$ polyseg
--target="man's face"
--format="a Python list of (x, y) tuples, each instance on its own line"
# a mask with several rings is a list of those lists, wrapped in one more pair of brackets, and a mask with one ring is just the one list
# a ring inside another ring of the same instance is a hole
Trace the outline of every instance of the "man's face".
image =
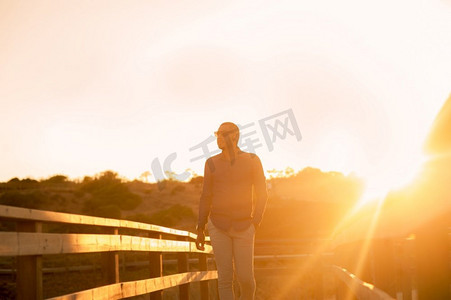
[(222, 127), (221, 125), (216, 133), (218, 149), (219, 148), (223, 150), (227, 147), (231, 150), (236, 147), (237, 141), (237, 133), (235, 128), (229, 125), (222, 125)]

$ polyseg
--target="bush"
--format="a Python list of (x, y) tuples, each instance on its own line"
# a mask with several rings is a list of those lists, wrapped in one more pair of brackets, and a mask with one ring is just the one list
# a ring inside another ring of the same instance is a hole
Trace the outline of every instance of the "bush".
[(195, 184), (196, 186), (201, 185), (202, 185), (204, 177), (202, 176), (195, 176), (197, 177), (192, 177), (190, 181), (188, 182), (191, 184)]
[(6, 183), (5, 184), (3, 188), (6, 189), (29, 189), (38, 188), (39, 186), (39, 182), (36, 180), (28, 178), (21, 180), (16, 177), (11, 179)]
[(30, 193), (23, 193), (15, 191), (8, 191), (0, 196), (0, 204), (34, 209), (45, 208), (49, 203), (48, 197), (39, 191), (34, 191)]
[(81, 190), (78, 190), (74, 191), (74, 196), (78, 198), (82, 198), (85, 194), (85, 192)]
[(40, 183), (36, 180), (28, 178), (24, 178), (26, 179), (21, 180), (21, 183), (26, 186), (37, 187), (39, 184)]
[(44, 182), (54, 184), (59, 184), (66, 183), (68, 178), (67, 176), (63, 175), (55, 175), (43, 181)]
[(167, 208), (169, 209), (162, 210), (151, 215), (149, 219), (150, 223), (163, 226), (171, 227), (175, 225), (181, 221), (187, 219), (191, 221), (195, 220), (195, 215), (190, 207), (177, 204)]
[(107, 205), (98, 207), (95, 211), (95, 215), (99, 217), (111, 218), (120, 219), (121, 217), (121, 211), (119, 207), (117, 205), (111, 204), (112, 205)]
[(171, 191), (171, 195), (175, 195), (176, 193), (184, 191), (186, 189), (185, 186), (179, 185), (175, 186)]
[(152, 224), (152, 217), (148, 215), (142, 214), (134, 214), (136, 215), (132, 215), (125, 217), (128, 221), (129, 220), (137, 222)]
[(16, 177), (15, 177), (11, 179), (6, 183), (13, 183), (11, 184), (18, 183), (20, 182), (20, 179)]
[(59, 194), (52, 194), (49, 198), (53, 204), (58, 203), (63, 203), (65, 200), (65, 198)]
[(117, 174), (107, 170), (106, 172), (102, 173), (100, 177), (93, 179), (84, 180), (80, 188), (79, 192), (86, 192), (91, 194), (91, 197), (84, 202), (84, 211), (91, 214), (98, 215), (97, 210), (102, 207), (110, 207), (107, 211), (112, 212), (110, 206), (115, 206), (120, 209), (125, 210), (131, 210), (137, 207), (142, 201), (141, 197), (131, 192), (128, 188), (117, 176)]

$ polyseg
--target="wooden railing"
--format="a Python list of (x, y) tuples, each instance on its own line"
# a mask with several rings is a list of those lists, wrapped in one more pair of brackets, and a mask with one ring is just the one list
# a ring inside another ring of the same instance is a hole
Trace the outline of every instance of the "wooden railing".
[[(217, 271), (207, 269), (207, 256), (213, 254), (211, 245), (207, 236), (207, 244), (204, 251), (197, 250), (194, 241), (196, 237), (194, 233), (154, 225), (130, 221), (29, 209), (0, 205), (0, 221), (8, 220), (16, 222), (16, 231), (11, 232), (0, 232), (0, 256), (17, 257), (17, 263), (16, 290), (18, 299), (43, 299), (42, 260), (42, 255), (101, 252), (104, 278), (105, 285), (50, 299), (118, 299), (146, 294), (150, 294), (150, 299), (161, 299), (163, 289), (179, 286), (179, 299), (189, 299), (189, 284), (193, 282), (200, 282), (200, 289), (201, 299), (209, 299), (208, 280), (217, 279)], [(143, 280), (120, 282), (118, 253), (122, 251), (140, 251), (149, 253), (149, 278)], [(47, 233), (42, 230), (43, 223), (54, 223), (78, 225), (85, 225), (91, 228), (101, 228), (104, 233)], [(163, 253), (176, 253), (178, 262), (178, 274), (163, 276)], [(189, 272), (188, 257), (189, 253), (198, 253), (199, 271)], [(127, 234), (121, 233), (127, 230)]]
[(338, 266), (334, 267), (333, 272), (339, 281), (339, 290), (337, 299), (355, 299), (339, 295), (347, 294), (358, 299), (405, 299), (434, 300), (449, 299), (449, 288), (451, 281), (450, 269), (451, 237), (451, 230), (447, 225), (447, 220), (438, 219), (425, 224), (415, 229), (412, 234), (401, 236), (390, 235), (374, 237), (369, 241), (361, 239), (356, 239), (347, 243), (341, 243), (334, 248), (334, 263)]
[(337, 289), (336, 299), (353, 299), (353, 298), (369, 300), (396, 300), (385, 292), (371, 284), (363, 281), (347, 270), (341, 267), (335, 266), (331, 266), (330, 271), (335, 275), (338, 280)]

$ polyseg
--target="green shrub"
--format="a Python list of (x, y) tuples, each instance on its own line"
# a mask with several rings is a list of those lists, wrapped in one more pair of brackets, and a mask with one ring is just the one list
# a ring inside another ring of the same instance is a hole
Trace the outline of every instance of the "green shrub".
[(201, 176), (195, 176), (197, 177), (192, 177), (189, 182), (190, 184), (201, 185), (203, 182), (203, 178), (205, 177)]
[(127, 216), (126, 219), (133, 221), (163, 226), (170, 227), (177, 225), (180, 221), (184, 220), (195, 221), (195, 215), (190, 207), (177, 204), (165, 209), (157, 212), (151, 215), (142, 214), (138, 214)]
[(95, 215), (100, 217), (111, 218), (120, 219), (121, 217), (121, 212), (120, 208), (116, 205), (112, 204), (109, 205), (101, 206), (96, 209), (95, 211)]
[(128, 221), (129, 220), (137, 222), (152, 224), (152, 220), (151, 216), (144, 214), (134, 214), (136, 215), (132, 215), (125, 217)]
[(171, 191), (171, 195), (175, 195), (176, 193), (184, 191), (186, 189), (185, 186), (180, 185), (176, 185), (178, 186), (173, 187)]
[(78, 198), (80, 198), (84, 196), (85, 194), (85, 192), (81, 190), (77, 190), (75, 191), (74, 192), (74, 196)]
[(117, 173), (106, 171), (97, 178), (84, 180), (79, 190), (81, 192), (87, 192), (92, 196), (84, 202), (84, 211), (90, 214), (98, 215), (97, 210), (102, 207), (109, 207), (112, 205), (117, 207), (122, 210), (131, 210), (136, 208), (142, 201), (141, 197), (131, 192), (125, 184), (117, 177)]
[(50, 203), (49, 199), (46, 195), (39, 191), (27, 192), (29, 193), (14, 191), (8, 191), (0, 196), (0, 204), (5, 205), (35, 209), (44, 208)]
[(195, 221), (195, 215), (190, 207), (177, 204), (167, 208), (169, 209), (162, 210), (151, 215), (149, 219), (150, 223), (163, 226), (171, 227), (177, 224), (182, 220), (186, 220)]
[(28, 178), (21, 180), (16, 177), (11, 179), (6, 183), (5, 182), (3, 189), (9, 189), (7, 190), (14, 189), (34, 189), (39, 187), (39, 182), (36, 180)]
[(66, 183), (68, 178), (67, 176), (63, 175), (56, 175), (44, 180), (43, 181), (43, 182), (48, 183), (55, 184), (59, 184)]

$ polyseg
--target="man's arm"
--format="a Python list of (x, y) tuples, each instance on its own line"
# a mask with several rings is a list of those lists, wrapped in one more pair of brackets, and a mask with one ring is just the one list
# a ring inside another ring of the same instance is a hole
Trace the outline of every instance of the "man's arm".
[(256, 201), (254, 210), (253, 215), (253, 222), (256, 227), (260, 225), (266, 205), (267, 199), (267, 193), (266, 180), (260, 158), (256, 154), (253, 158), (254, 162), (253, 177), (254, 190), (256, 194)]
[(200, 197), (199, 208), (198, 222), (197, 229), (203, 231), (207, 222), (210, 211), (212, 196), (212, 174), (209, 165), (213, 163), (210, 157), (205, 163), (204, 169), (203, 188), (202, 193)]

